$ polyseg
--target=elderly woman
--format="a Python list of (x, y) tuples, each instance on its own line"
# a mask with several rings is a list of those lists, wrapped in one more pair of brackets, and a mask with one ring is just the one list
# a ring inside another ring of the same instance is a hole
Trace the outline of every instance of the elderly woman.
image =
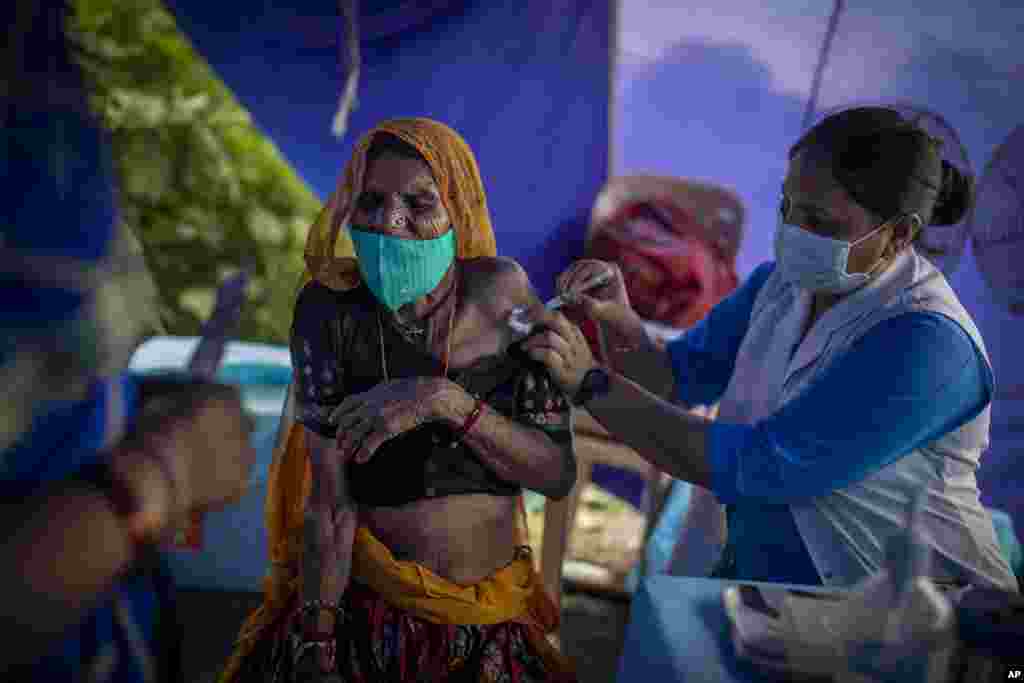
[[(225, 680), (281, 680), (334, 675), (348, 681), (574, 681), (571, 669), (544, 637), (557, 625), (557, 611), (546, 597), (516, 523), (524, 487), (556, 499), (566, 496), (576, 481), (570, 407), (541, 365), (525, 357), (505, 322), (512, 308), (537, 302), (523, 269), (513, 261), (497, 258), (482, 182), (471, 150), (451, 128), (427, 119), (399, 119), (380, 124), (360, 140), (325, 214), (311, 232), (306, 257), (312, 279), (298, 295), (292, 331), (297, 419), (284, 454), (273, 468), (268, 515), (275, 566), (265, 606), (251, 619)], [(349, 236), (356, 258), (336, 257), (337, 241)], [(306, 454), (311, 465), (311, 481), (305, 481)]]
[[(632, 351), (623, 354), (621, 376), (597, 365), (581, 332), (560, 315), (535, 308), (534, 318), (549, 329), (524, 344), (530, 355), (546, 364), (559, 386), (613, 434), (664, 471), (710, 489), (728, 508), (728, 544), (716, 574), (725, 578), (807, 584), (849, 585), (877, 571), (883, 562), (886, 538), (899, 532), (911, 493), (926, 492), (922, 532), (934, 551), (936, 580), (1016, 589), (1016, 582), (999, 548), (991, 518), (980, 503), (975, 474), (988, 441), (993, 375), (979, 331), (940, 272), (914, 249), (915, 239), (930, 225), (954, 224), (969, 210), (971, 182), (941, 158), (936, 141), (891, 109), (858, 107), (826, 118), (793, 147), (780, 201), (775, 263), (766, 264), (690, 331), (661, 350), (649, 343), (620, 278), (592, 296), (579, 296), (583, 308)], [(713, 423), (667, 403), (645, 390), (665, 374), (674, 376), (677, 396), (688, 406), (720, 403), (719, 419)], [(566, 292), (609, 265), (591, 261), (576, 264), (559, 282)]]

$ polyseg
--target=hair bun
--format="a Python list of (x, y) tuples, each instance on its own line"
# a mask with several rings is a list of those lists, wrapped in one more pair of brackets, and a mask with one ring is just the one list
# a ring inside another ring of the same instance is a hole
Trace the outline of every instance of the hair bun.
[(964, 217), (973, 204), (975, 193), (975, 182), (973, 176), (965, 174), (947, 161), (942, 160), (942, 180), (940, 192), (934, 208), (930, 224), (935, 225), (953, 225), (959, 223)]

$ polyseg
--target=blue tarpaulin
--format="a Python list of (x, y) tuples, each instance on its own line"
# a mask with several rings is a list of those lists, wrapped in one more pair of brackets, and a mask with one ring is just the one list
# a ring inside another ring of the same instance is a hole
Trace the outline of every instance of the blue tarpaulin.
[[(181, 27), (320, 197), (328, 196), (355, 136), (383, 117), (417, 114), (437, 117), (459, 129), (478, 153), (493, 210), (500, 251), (523, 262), (542, 294), (551, 293), (553, 276), (581, 251), (583, 222), (610, 163), (613, 173), (656, 172), (710, 181), (736, 190), (746, 205), (749, 222), (738, 262), (741, 277), (772, 256), (771, 237), (788, 147), (802, 131), (815, 70), (822, 69), (818, 111), (856, 102), (903, 102), (941, 114), (957, 130), (976, 173), (1021, 117), (1019, 85), (1024, 63), (1017, 38), (1024, 26), (1024, 8), (993, 0), (974, 5), (895, 3), (879, 0), (849, 4), (835, 17), (836, 4), (788, 0), (763, 6), (746, 1), (649, 3), (639, 0), (494, 3), (451, 0), (363, 2), (361, 10), (363, 77), (349, 135), (339, 143), (329, 133), (343, 83), (338, 5), (327, 0), (310, 0), (299, 6), (266, 0), (245, 3), (169, 0)], [(1013, 466), (1022, 411), (1008, 397), (1021, 385), (1021, 364), (1013, 360), (1024, 326), (990, 302), (969, 249), (950, 279), (982, 330), (994, 362), (999, 389), (993, 411), (993, 444), (979, 475), (986, 502), (1014, 511), (1020, 520), (1019, 466)], [(820, 64), (831, 18), (837, 19), (825, 64)], [(609, 151), (609, 99), (615, 122)], [(611, 91), (612, 51), (617, 62)]]
[(561, 0), (523, 3), (463, 2), (364, 2), (360, 17), (362, 68), (357, 107), (349, 121), (349, 133), (339, 142), (330, 131), (345, 76), (340, 40), (344, 29), (337, 2), (317, 0), (296, 4), (280, 2), (210, 2), (206, 0), (171, 0), (168, 4), (184, 32), (301, 175), (324, 200), (332, 190), (357, 136), (383, 118), (420, 115), (439, 119), (462, 133), (479, 157), (501, 253), (520, 260), (544, 297), (553, 291), (554, 278), (580, 250), (590, 204), (606, 178), (608, 159), (611, 49), (609, 0)]

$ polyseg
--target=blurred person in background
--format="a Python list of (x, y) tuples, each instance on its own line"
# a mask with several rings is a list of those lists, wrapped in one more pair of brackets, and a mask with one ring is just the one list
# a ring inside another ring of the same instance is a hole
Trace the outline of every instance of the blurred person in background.
[(618, 264), (622, 272), (635, 309), (641, 318), (669, 331), (677, 333), (689, 328), (705, 316), (712, 307), (734, 290), (739, 281), (735, 269), (736, 258), (742, 241), (745, 211), (739, 198), (727, 189), (679, 178), (645, 175), (616, 177), (606, 185), (595, 201), (585, 247), (585, 258), (604, 260)]
[[(735, 289), (739, 280), (734, 267), (743, 236), (745, 212), (741, 200), (728, 189), (685, 179), (651, 175), (636, 175), (613, 178), (600, 193), (593, 208), (584, 257), (618, 264), (631, 301), (653, 339), (666, 344), (702, 319), (713, 306)], [(662, 481), (654, 474), (648, 477), (648, 513), (656, 516), (657, 523), (644, 550), (646, 561), (637, 569), (644, 573), (672, 572), (691, 576), (708, 573), (725, 538), (725, 510), (706, 489), (683, 481)], [(583, 410), (576, 424), (579, 454), (597, 461), (614, 461), (612, 450), (632, 450), (611, 437)], [(604, 358), (595, 323), (584, 318), (579, 321), (596, 357)], [(665, 504), (659, 507), (660, 489), (670, 486)], [(664, 398), (671, 398), (670, 386), (666, 385)]]
[(253, 459), (239, 397), (231, 387), (172, 378), (144, 382), (123, 372), (153, 306), (144, 266), (119, 234), (109, 149), (89, 112), (85, 90), (64, 33), (65, 4), (55, 1), (7, 3), (0, 14), (7, 32), (3, 55), (2, 131), (5, 220), (0, 241), (0, 373), (6, 393), (0, 412), (0, 583), (4, 588), (0, 611), (0, 676), (7, 680), (72, 680), (133, 682), (181, 679), (172, 587), (158, 550), (159, 543), (193, 511), (216, 508), (235, 498), (244, 488)]

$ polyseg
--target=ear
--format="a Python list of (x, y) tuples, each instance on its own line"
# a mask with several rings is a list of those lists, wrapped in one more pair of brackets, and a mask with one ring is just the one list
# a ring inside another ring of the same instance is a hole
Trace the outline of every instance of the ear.
[(915, 213), (911, 213), (900, 219), (894, 230), (894, 240), (899, 244), (901, 249), (910, 244), (918, 237), (923, 227), (923, 221), (919, 214)]

